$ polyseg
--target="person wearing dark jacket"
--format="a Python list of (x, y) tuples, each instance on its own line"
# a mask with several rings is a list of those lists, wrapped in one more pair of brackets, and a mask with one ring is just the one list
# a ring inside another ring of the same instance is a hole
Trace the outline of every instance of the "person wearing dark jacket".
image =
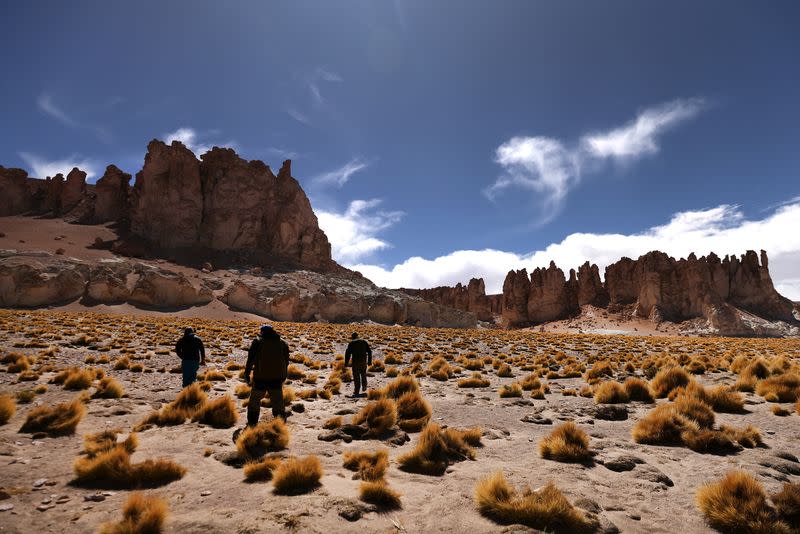
[[(367, 388), (367, 367), (372, 364), (372, 351), (367, 341), (359, 338), (358, 333), (354, 332), (348, 345), (345, 354), (344, 366), (347, 367), (352, 357), (352, 370), (354, 385), (354, 391), (352, 397), (366, 396)], [(359, 394), (360, 389), (365, 393)]]
[(286, 418), (283, 397), (283, 384), (287, 377), (289, 361), (289, 346), (271, 326), (266, 325), (261, 327), (259, 336), (253, 341), (249, 350), (245, 370), (243, 377), (246, 383), (251, 383), (251, 390), (247, 408), (247, 426), (256, 426), (259, 420), (261, 399), (268, 393), (270, 399), (273, 417), (279, 417)]
[(202, 340), (195, 335), (193, 328), (187, 327), (184, 331), (184, 335), (176, 344), (175, 350), (182, 363), (182, 387), (187, 387), (197, 380), (197, 372), (200, 365), (205, 365), (205, 355), (204, 346)]

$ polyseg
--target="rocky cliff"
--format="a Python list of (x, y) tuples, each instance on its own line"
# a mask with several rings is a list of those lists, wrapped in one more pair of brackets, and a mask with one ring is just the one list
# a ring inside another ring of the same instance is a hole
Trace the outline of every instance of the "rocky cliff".
[(740, 311), (771, 321), (795, 322), (792, 303), (774, 289), (769, 273), (767, 253), (761, 250), (760, 258), (753, 250), (739, 257), (727, 256), (722, 260), (714, 254), (699, 258), (692, 254), (686, 259), (677, 260), (655, 250), (636, 259), (624, 258), (606, 268), (605, 282), (601, 284), (597, 266), (586, 263), (576, 272), (572, 269), (568, 278), (552, 262), (547, 269), (535, 269), (529, 278), (525, 270), (508, 272), (503, 289), (502, 324), (508, 327), (524, 326), (568, 317), (578, 314), (582, 305), (589, 304), (616, 310), (631, 307), (635, 316), (678, 322), (698, 318), (706, 319), (713, 329), (721, 333), (746, 333), (746, 326), (740, 321)]
[(472, 278), (466, 286), (459, 283), (454, 287), (443, 286), (429, 289), (399, 289), (403, 292), (440, 305), (474, 313), (478, 320), (490, 322), (500, 315), (502, 302), (501, 295), (486, 295), (484, 279), (480, 278)]

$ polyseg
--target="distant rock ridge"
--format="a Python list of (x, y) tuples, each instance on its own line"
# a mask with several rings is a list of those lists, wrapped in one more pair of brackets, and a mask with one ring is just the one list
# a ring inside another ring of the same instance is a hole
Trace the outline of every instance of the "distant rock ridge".
[(279, 268), (345, 272), (331, 257), (331, 247), (300, 184), (291, 175), (291, 160), (285, 160), (276, 177), (267, 165), (258, 160), (248, 161), (241, 158), (231, 149), (214, 147), (199, 158), (180, 142), (174, 141), (169, 145), (157, 140), (149, 142), (143, 169), (137, 173), (134, 185), (129, 187), (130, 176), (111, 164), (95, 185), (86, 184), (86, 173), (75, 168), (65, 177), (60, 174), (42, 180), (28, 177), (25, 170), (0, 168), (0, 216), (27, 214), (65, 218), (70, 221), (89, 224), (117, 222), (127, 231), (114, 249), (124, 254), (161, 256), (196, 263), (210, 261), (217, 265), (239, 263)]
[[(751, 250), (739, 257), (726, 255), (723, 259), (712, 253), (699, 259), (692, 253), (685, 259), (677, 260), (662, 252), (652, 251), (635, 260), (625, 257), (606, 267), (604, 283), (600, 278), (598, 266), (587, 262), (567, 275), (552, 262), (545, 268), (537, 268), (529, 275), (526, 269), (510, 271), (505, 278), (502, 295), (485, 295), (483, 279), (473, 279), (467, 288), (461, 285), (428, 289), (407, 289), (403, 291), (443, 305), (475, 312), (481, 321), (490, 315), (498, 316), (501, 324), (509, 328), (529, 326), (576, 316), (586, 304), (614, 311), (630, 310), (634, 316), (660, 321), (679, 322), (698, 318), (706, 320), (711, 330), (722, 334), (745, 335), (752, 333), (744, 315), (748, 314), (769, 321), (780, 321), (792, 325), (797, 323), (795, 305), (775, 290), (769, 273), (767, 253), (762, 250), (760, 255)], [(484, 303), (494, 299), (502, 300), (499, 312)]]

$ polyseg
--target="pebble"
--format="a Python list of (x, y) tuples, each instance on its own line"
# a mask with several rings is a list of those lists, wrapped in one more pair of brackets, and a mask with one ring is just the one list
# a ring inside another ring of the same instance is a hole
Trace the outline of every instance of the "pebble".
[(0, 504), (0, 512), (8, 511), (13, 509), (14, 507), (14, 505), (9, 503), (7, 504)]
[(206, 490), (206, 491), (201, 492), (200, 496), (207, 496), (211, 495), (211, 491)]
[(84, 501), (100, 502), (105, 500), (105, 496), (99, 493), (95, 493), (95, 494), (84, 495)]
[(37, 479), (33, 484), (33, 487), (38, 487), (36, 488), (43, 486), (47, 481), (46, 477), (41, 479)]
[(56, 505), (52, 504), (41, 504), (36, 507), (36, 509), (39, 511), (45, 511), (50, 509), (54, 507)]

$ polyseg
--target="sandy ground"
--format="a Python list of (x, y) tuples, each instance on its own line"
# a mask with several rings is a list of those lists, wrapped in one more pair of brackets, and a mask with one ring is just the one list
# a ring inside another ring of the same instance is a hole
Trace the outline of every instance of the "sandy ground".
[[(492, 383), (487, 388), (459, 389), (456, 380), (469, 374), (468, 370), (444, 382), (420, 377), (421, 390), (433, 408), (433, 421), (458, 428), (483, 427), (483, 444), (474, 461), (457, 462), (442, 477), (412, 474), (399, 470), (394, 460), (416, 444), (416, 433), (406, 445), (396, 446), (373, 440), (348, 443), (318, 441), (322, 423), (341, 409), (359, 410), (368, 400), (346, 398), (350, 384), (330, 400), (294, 401), (306, 410), (289, 418), (291, 438), (288, 455), (319, 455), (325, 471), (321, 487), (309, 494), (291, 497), (273, 495), (270, 483), (245, 484), (241, 471), (203, 453), (233, 451), (232, 429), (216, 429), (191, 423), (142, 431), (134, 461), (164, 456), (189, 469), (183, 479), (149, 492), (167, 500), (170, 510), (166, 531), (172, 533), (228, 532), (249, 533), (287, 529), (302, 532), (500, 532), (507, 528), (481, 516), (472, 501), (473, 487), (484, 476), (501, 469), (512, 484), (539, 487), (552, 479), (572, 502), (586, 498), (599, 505), (604, 525), (615, 524), (622, 532), (711, 533), (693, 502), (697, 486), (719, 478), (731, 469), (743, 469), (757, 476), (769, 492), (778, 490), (782, 481), (800, 482), (800, 465), (776, 457), (781, 450), (800, 454), (800, 415), (774, 416), (769, 402), (747, 393), (745, 414), (717, 414), (717, 422), (759, 427), (766, 446), (723, 456), (696, 453), (686, 448), (642, 445), (631, 440), (631, 428), (652, 406), (639, 403), (628, 403), (629, 419), (619, 422), (594, 418), (594, 399), (561, 395), (562, 390), (584, 386), (584, 378), (548, 380), (551, 390), (544, 400), (498, 398), (498, 388), (528, 375), (515, 366), (514, 377), (501, 378), (487, 365), (484, 376)], [(0, 512), (0, 532), (92, 532), (103, 522), (117, 520), (129, 491), (107, 491), (102, 503), (83, 500), (96, 491), (72, 486), (72, 464), (82, 450), (82, 435), (109, 428), (129, 430), (152, 410), (173, 399), (180, 386), (180, 375), (158, 371), (177, 365), (175, 354), (154, 354), (172, 347), (184, 317), (1, 311), (0, 352), (17, 351), (34, 355), (42, 349), (18, 347), (34, 338), (60, 350), (49, 362), (61, 367), (84, 364), (85, 356), (109, 355), (112, 361), (125, 349), (150, 372), (113, 371), (111, 364), (95, 365), (121, 382), (129, 395), (119, 400), (92, 400), (74, 436), (35, 439), (17, 432), (32, 406), (69, 400), (76, 395), (53, 383), (29, 405), (20, 404), (16, 414), (0, 431), (0, 486), (11, 495), (0, 503), (14, 508)], [(490, 330), (444, 330), (367, 326), (362, 329), (380, 359), (390, 352), (403, 355), (406, 367), (412, 355), (421, 353), (426, 361), (434, 355), (565, 354), (581, 361), (607, 353), (639, 351), (643, 354), (698, 352), (717, 354), (783, 355), (798, 362), (800, 342), (793, 340), (743, 340), (547, 334)], [(354, 524), (338, 516), (341, 509), (358, 504), (358, 483), (341, 464), (344, 450), (371, 450), (388, 448), (391, 462), (387, 477), (390, 486), (402, 493), (402, 509), (385, 513), (367, 510)], [(244, 346), (259, 324), (248, 320), (197, 320), (196, 325), (209, 351), (210, 367), (221, 369), (231, 360), (244, 363)], [(590, 466), (545, 460), (538, 455), (537, 443), (562, 420), (573, 420), (589, 433), (598, 461)], [(295, 353), (328, 362), (343, 351), (351, 326), (285, 323), (278, 325)], [(17, 383), (17, 374), (0, 373), (0, 391), (14, 393), (48, 382), (54, 372), (45, 372), (34, 382)], [(629, 472), (613, 472), (599, 462), (620, 455), (634, 455), (644, 462)], [(726, 371), (697, 376), (703, 384), (733, 384), (736, 376)], [(235, 376), (213, 385), (209, 398), (232, 393), (239, 381)], [(380, 387), (392, 380), (382, 372), (370, 373), (370, 387)], [(95, 338), (88, 347), (73, 347), (75, 336), (83, 332)], [(553, 421), (548, 425), (522, 421), (534, 413)], [(332, 370), (320, 369), (318, 388)], [(240, 427), (245, 421), (245, 412), (237, 399)], [(59, 503), (42, 511), (36, 508), (45, 502)], [(294, 381), (295, 390), (311, 387)], [(623, 381), (627, 373), (620, 371), (615, 378)], [(262, 410), (262, 420), (269, 419), (268, 410)], [(665, 475), (674, 485), (663, 484)]]

